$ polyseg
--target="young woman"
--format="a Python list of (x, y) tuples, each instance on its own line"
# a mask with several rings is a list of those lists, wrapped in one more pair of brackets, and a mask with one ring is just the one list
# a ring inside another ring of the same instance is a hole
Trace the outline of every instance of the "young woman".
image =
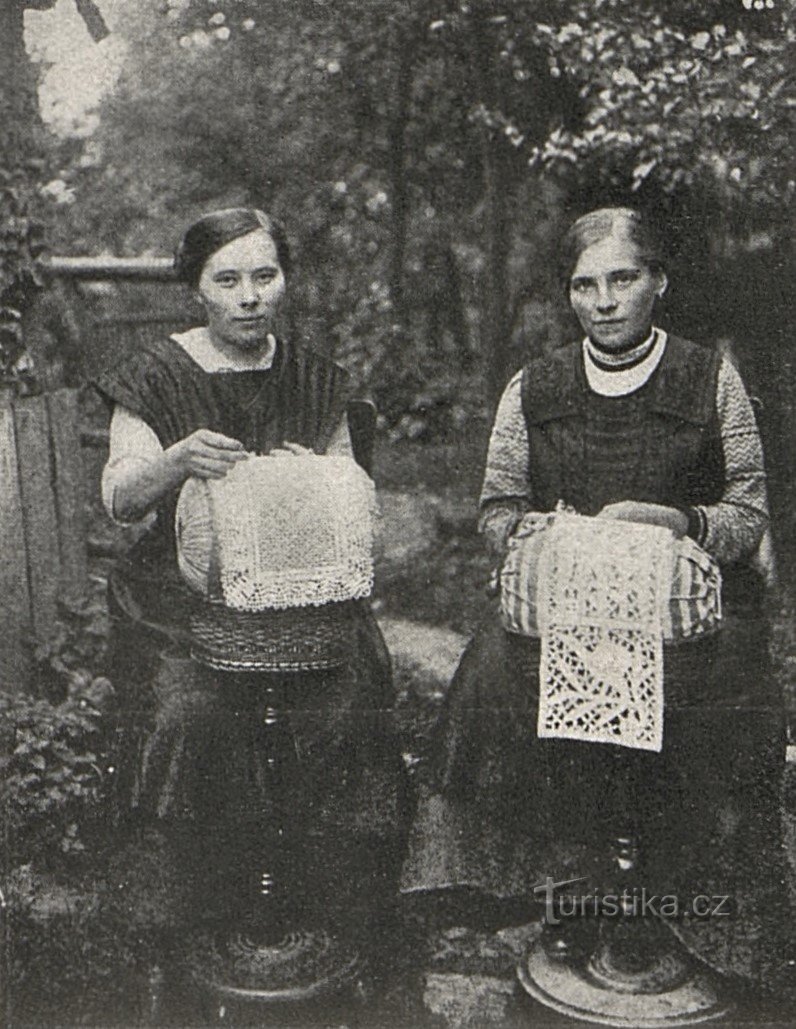
[[(216, 671), (192, 660), (188, 653), (190, 599), (178, 571), (174, 527), (177, 496), (187, 478), (218, 479), (249, 454), (352, 454), (347, 425), (348, 376), (342, 368), (311, 351), (274, 335), (275, 318), (288, 284), (289, 254), (282, 228), (263, 211), (237, 208), (208, 213), (187, 230), (176, 255), (176, 271), (205, 307), (206, 325), (126, 351), (95, 383), (112, 408), (109, 457), (101, 488), (110, 517), (121, 522), (144, 521), (148, 531), (112, 573), (110, 589), (114, 628), (116, 682), (122, 703), (119, 787), (122, 823), (157, 831), (178, 885), (160, 899), (172, 919), (257, 920), (259, 833), (276, 817), (270, 807), (277, 802), (299, 857), (289, 871), (303, 924), (357, 919), (389, 886), (391, 862), (399, 848), (402, 764), (384, 717), (392, 702), (391, 662), (367, 604), (356, 608), (352, 649), (344, 665), (326, 670), (269, 673)], [(264, 718), (276, 694), (280, 710), (280, 797), (268, 796), (275, 777), (262, 748)]]
[[(643, 885), (649, 894), (677, 894), (684, 905), (696, 894), (727, 896), (730, 916), (678, 922), (675, 928), (693, 951), (725, 972), (755, 978), (762, 945), (759, 923), (772, 908), (779, 856), (777, 788), (784, 748), (779, 696), (767, 668), (761, 618), (747, 610), (744, 620), (726, 619), (721, 644), (716, 636), (664, 651), (665, 729), (661, 754), (626, 750), (620, 776), (614, 746), (536, 738), (540, 640), (506, 633), (494, 615), (481, 627), (461, 660), (437, 728), (429, 779), (423, 790), (403, 876), (403, 889), (465, 896), (472, 912), (489, 897), (491, 918), (527, 917), (535, 884), (586, 876), (591, 889), (611, 888), (604, 858), (631, 815), (641, 840)], [(747, 564), (769, 522), (761, 443), (748, 397), (733, 365), (709, 348), (668, 334), (653, 324), (653, 308), (668, 286), (660, 250), (639, 214), (627, 208), (595, 210), (576, 221), (564, 240), (562, 270), (570, 302), (586, 336), (583, 340), (532, 361), (508, 383), (496, 413), (481, 496), (480, 527), (495, 553), (502, 556), (514, 531), (561, 504), (579, 514), (667, 527), (678, 537), (688, 534), (720, 564), (726, 601), (755, 589)], [(739, 633), (744, 641), (731, 658), (726, 643)]]

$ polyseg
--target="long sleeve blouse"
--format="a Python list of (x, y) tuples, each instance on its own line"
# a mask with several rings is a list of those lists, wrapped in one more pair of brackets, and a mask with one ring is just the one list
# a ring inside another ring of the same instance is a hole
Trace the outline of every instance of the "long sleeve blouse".
[[(769, 515), (762, 447), (751, 404), (740, 377), (732, 363), (724, 356), (719, 369), (715, 402), (725, 468), (725, 487), (718, 503), (701, 506), (703, 530), (699, 543), (721, 564), (730, 564), (751, 555), (758, 546), (768, 525)], [(527, 430), (521, 402), (522, 372), (518, 372), (509, 382), (499, 404), (490, 440), (480, 504), (479, 528), (499, 551), (524, 514), (534, 509), (533, 479)], [(666, 342), (665, 333), (659, 333), (659, 343), (642, 363), (620, 373), (601, 369), (590, 361), (588, 349), (584, 344), (584, 364), (590, 388), (604, 395), (627, 395), (644, 385), (659, 364)]]

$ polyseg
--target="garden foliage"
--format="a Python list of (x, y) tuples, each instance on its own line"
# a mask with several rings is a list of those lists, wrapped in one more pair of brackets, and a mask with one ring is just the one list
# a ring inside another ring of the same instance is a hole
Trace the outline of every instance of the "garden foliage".
[(753, 229), (771, 247), (782, 236), (794, 195), (788, 148), (793, 105), (788, 68), (794, 37), (791, 0), (759, 5), (727, 0), (628, 3), (624, 0), (468, 0), (299, 0), (288, 5), (274, 0), (145, 0), (123, 14), (117, 28), (130, 42), (118, 89), (102, 105), (100, 127), (65, 174), (77, 194), (64, 223), (71, 246), (132, 252), (168, 250), (187, 220), (213, 203), (253, 202), (271, 208), (286, 221), (297, 250), (292, 327), (348, 364), (363, 384), (375, 386), (383, 414), (396, 435), (424, 438), (457, 432), (496, 395), (528, 346), (528, 309), (545, 324), (558, 298), (549, 262), (536, 256), (551, 245), (551, 223), (592, 202), (629, 198), (680, 224), (686, 263), (698, 263), (692, 246), (743, 243)]
[(8, 867), (35, 860), (37, 868), (56, 867), (86, 849), (85, 837), (106, 815), (103, 805), (114, 770), (109, 755), (112, 740), (106, 717), (113, 692), (109, 681), (99, 673), (106, 641), (106, 616), (99, 608), (88, 604), (65, 608), (48, 643), (37, 649), (38, 679), (35, 692), (0, 691), (0, 804), (4, 813), (4, 864)]

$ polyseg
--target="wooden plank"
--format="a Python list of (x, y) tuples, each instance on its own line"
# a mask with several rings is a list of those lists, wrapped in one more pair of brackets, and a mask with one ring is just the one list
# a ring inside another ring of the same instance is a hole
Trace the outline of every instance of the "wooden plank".
[(138, 279), (162, 281), (174, 281), (176, 277), (172, 259), (167, 257), (79, 257), (51, 255), (42, 262), (45, 271), (57, 276), (95, 280), (112, 279)]
[(0, 389), (0, 687), (15, 691), (25, 688), (29, 681), (31, 665), (31, 607), (23, 529), (23, 518), (19, 487), (16, 439), (10, 391)]
[(87, 579), (86, 520), (85, 509), (84, 472), (79, 423), (80, 416), (77, 390), (64, 388), (48, 394), (46, 398), (49, 414), (51, 449), (54, 462), (54, 480), (61, 576), (61, 595), (73, 599), (84, 596)]
[(16, 398), (13, 405), (24, 532), (27, 555), (34, 636), (39, 640), (45, 639), (57, 612), (57, 600), (60, 584), (60, 560), (52, 458), (50, 445), (49, 416), (45, 398), (41, 396)]

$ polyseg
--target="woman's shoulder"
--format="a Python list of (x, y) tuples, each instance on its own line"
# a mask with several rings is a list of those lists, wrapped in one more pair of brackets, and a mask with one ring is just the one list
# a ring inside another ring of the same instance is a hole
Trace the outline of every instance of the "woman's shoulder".
[(533, 413), (534, 420), (547, 420), (578, 408), (583, 390), (583, 380), (580, 342), (571, 342), (534, 356), (525, 364), (520, 373), (520, 389), (525, 410)]
[(183, 350), (173, 339), (164, 336), (152, 338), (116, 349), (104, 366), (89, 382), (109, 402), (120, 404), (138, 413), (146, 397), (154, 391), (159, 393), (191, 371), (193, 363)]
[(715, 347), (699, 343), (671, 333), (667, 337), (666, 347), (656, 375), (652, 383), (653, 403), (659, 412), (675, 416), (689, 422), (703, 423), (709, 420), (715, 408), (721, 357)]
[(280, 339), (279, 344), (283, 352), (283, 366), (292, 369), (294, 373), (302, 379), (309, 377), (318, 378), (332, 382), (341, 386), (351, 384), (351, 375), (344, 367), (332, 358), (320, 352), (310, 344), (302, 341), (288, 341)]
[(280, 343), (294, 361), (335, 371), (347, 376), (349, 374), (344, 367), (330, 356), (321, 352), (318, 348), (306, 341), (300, 340), (287, 340), (281, 339)]

